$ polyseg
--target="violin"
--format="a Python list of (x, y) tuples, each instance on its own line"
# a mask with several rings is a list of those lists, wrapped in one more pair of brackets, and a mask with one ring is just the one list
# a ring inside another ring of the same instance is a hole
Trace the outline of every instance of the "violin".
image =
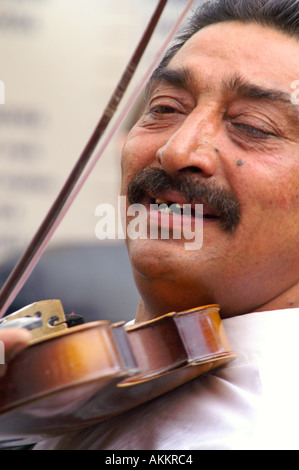
[[(219, 314), (219, 306), (213, 305), (177, 313), (173, 312), (149, 321), (129, 326), (121, 322), (97, 321), (85, 324), (79, 316), (65, 315), (60, 301), (56, 300), (37, 302), (1, 319), (40, 257), (55, 229), (100, 156), (106, 143), (82, 179), (82, 174), (99, 140), (111, 119), (150, 38), (168, 0), (160, 0), (146, 30), (96, 128), (67, 181), (33, 239), (0, 292), (0, 329), (20, 322), (24, 324), (29, 321), (32, 328), (32, 340), (30, 345), (11, 361), (4, 377), (0, 378), (0, 448), (30, 444), (88, 426), (123, 412), (155, 398), (195, 378), (227, 363), (236, 357), (229, 345)], [(194, 1), (190, 0), (174, 28), (179, 24)]]
[(12, 322), (19, 318), (38, 318), (42, 324), (33, 330), (31, 344), (10, 362), (7, 373), (0, 380), (0, 447), (31, 444), (47, 438), (62, 435), (112, 417), (157, 397), (199, 376), (226, 364), (237, 356), (232, 352), (219, 315), (219, 306), (212, 305), (177, 313), (173, 312), (149, 321), (129, 326), (121, 322), (98, 321), (72, 326), (72, 315), (66, 319), (60, 300), (38, 302), (11, 315), (6, 320)]

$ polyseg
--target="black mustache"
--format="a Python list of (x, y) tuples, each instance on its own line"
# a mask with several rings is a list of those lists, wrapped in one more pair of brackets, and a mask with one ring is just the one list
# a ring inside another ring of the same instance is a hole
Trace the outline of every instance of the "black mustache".
[(159, 168), (146, 168), (137, 173), (128, 186), (127, 193), (128, 199), (130, 204), (141, 203), (148, 193), (156, 194), (165, 190), (174, 190), (181, 193), (188, 204), (205, 203), (220, 216), (219, 220), (224, 231), (234, 232), (240, 221), (240, 205), (234, 193), (220, 187), (214, 182), (201, 179), (190, 174), (183, 173), (173, 177), (164, 170)]

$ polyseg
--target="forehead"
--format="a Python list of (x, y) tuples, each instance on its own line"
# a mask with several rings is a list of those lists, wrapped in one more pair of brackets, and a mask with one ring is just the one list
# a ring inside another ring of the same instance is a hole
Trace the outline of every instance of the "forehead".
[(236, 22), (225, 22), (206, 27), (191, 37), (170, 61), (169, 66), (173, 68), (188, 68), (195, 71), (199, 81), (203, 78), (207, 79), (212, 83), (217, 81), (222, 74), (233, 76), (240, 75), (249, 79), (254, 79), (264, 85), (277, 87), (290, 94), (294, 81), (299, 80), (299, 41), (279, 31), (256, 24), (244, 24)]

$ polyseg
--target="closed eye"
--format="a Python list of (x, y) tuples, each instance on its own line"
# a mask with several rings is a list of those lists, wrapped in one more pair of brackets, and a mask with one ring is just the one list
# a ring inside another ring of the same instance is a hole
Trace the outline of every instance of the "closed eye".
[(253, 126), (251, 126), (248, 124), (244, 124), (235, 122), (234, 124), (233, 122), (234, 127), (241, 131), (245, 132), (247, 134), (253, 136), (251, 137), (263, 138), (265, 139), (270, 137), (274, 137), (277, 135), (273, 133), (274, 132), (264, 130)]
[(150, 109), (149, 113), (152, 114), (172, 114), (178, 112), (176, 109), (170, 106), (166, 105), (160, 105), (158, 106), (153, 107), (155, 108)]
[(241, 131), (243, 131), (249, 135), (250, 135), (257, 138), (268, 138), (275, 135), (273, 133), (262, 130), (246, 124), (238, 123), (233, 123), (234, 127)]

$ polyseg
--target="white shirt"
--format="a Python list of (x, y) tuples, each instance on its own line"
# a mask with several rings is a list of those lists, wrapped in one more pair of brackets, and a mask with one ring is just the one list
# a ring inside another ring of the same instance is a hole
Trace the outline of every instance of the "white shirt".
[(233, 350), (238, 354), (238, 358), (226, 366), (208, 375), (194, 380), (165, 395), (116, 417), (99, 424), (63, 437), (50, 439), (37, 445), (35, 449), (61, 449), (164, 450), (173, 450), (272, 449), (299, 449), (299, 322), (299, 308), (285, 310), (255, 313), (223, 320), (225, 329)]

